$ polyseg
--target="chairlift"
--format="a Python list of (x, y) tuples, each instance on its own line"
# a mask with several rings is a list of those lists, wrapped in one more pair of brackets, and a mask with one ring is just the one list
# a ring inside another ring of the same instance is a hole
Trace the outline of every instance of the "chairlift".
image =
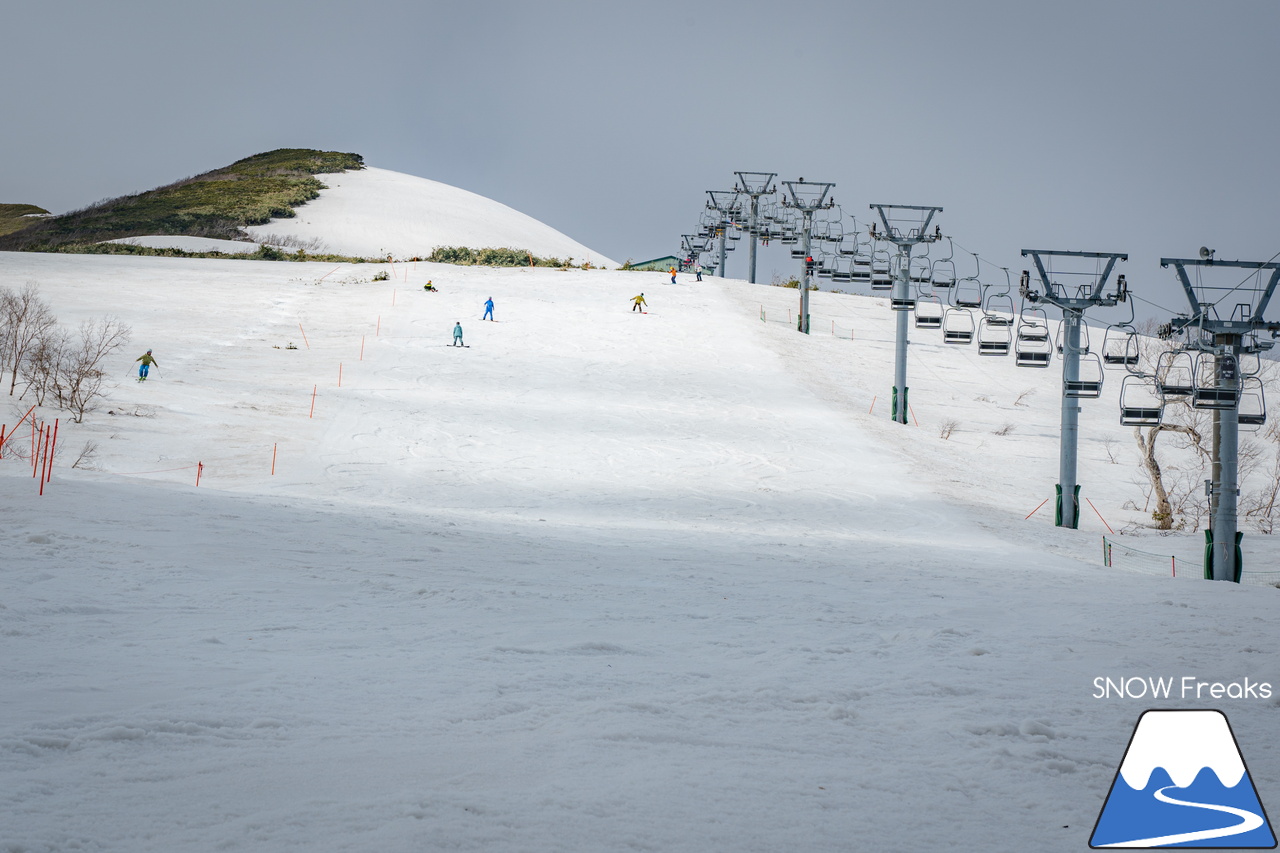
[(934, 261), (931, 268), (931, 280), (934, 288), (945, 289), (954, 287), (957, 279), (954, 262), (949, 258)]
[(852, 262), (839, 258), (833, 262), (834, 270), (832, 276), (832, 280), (838, 282), (848, 282), (852, 280), (852, 275), (851, 270)]
[(983, 310), (984, 320), (992, 327), (1011, 327), (1014, 323), (1014, 315), (1016, 311), (1012, 297), (1005, 293), (988, 294)]
[(1140, 353), (1140, 339), (1138, 333), (1130, 324), (1109, 325), (1104, 334), (1102, 353), (1104, 366), (1132, 368), (1138, 365)]
[(912, 257), (909, 273), (909, 277), (910, 281), (918, 284), (931, 282), (932, 278), (932, 265), (926, 256)]
[(979, 355), (988, 356), (1005, 356), (1009, 353), (1012, 341), (1012, 331), (1009, 323), (995, 323), (991, 314), (985, 314), (978, 322), (978, 349)]
[(954, 306), (962, 308), (980, 308), (982, 304), (983, 285), (975, 278), (964, 278), (955, 282), (951, 290), (951, 301)]
[(1161, 424), (1163, 412), (1163, 401), (1159, 384), (1154, 376), (1143, 374), (1131, 373), (1123, 377), (1120, 392), (1120, 424), (1128, 426), (1155, 426)]
[(1015, 364), (1020, 367), (1039, 368), (1047, 368), (1051, 361), (1053, 348), (1050, 338), (1047, 315), (1044, 309), (1024, 306), (1020, 312), (1015, 334)]
[[(1194, 370), (1195, 384), (1191, 402), (1192, 407), (1197, 409), (1222, 410), (1237, 408), (1240, 397), (1240, 389), (1238, 385), (1234, 387), (1221, 387), (1219, 383), (1219, 359), (1213, 352), (1199, 352), (1194, 359)], [(1234, 357), (1226, 356), (1230, 361), (1230, 370), (1234, 372), (1237, 368)], [(1224, 365), (1223, 372), (1227, 369)]]
[(860, 253), (853, 257), (851, 271), (851, 279), (857, 281), (869, 281), (871, 278), (871, 272), (872, 260), (870, 254)]
[(891, 262), (888, 252), (880, 249), (873, 254), (871, 265), (871, 289), (880, 291), (892, 289)]
[(922, 295), (917, 300), (914, 311), (914, 322), (916, 328), (935, 329), (941, 328), (944, 310), (941, 300), (936, 296), (926, 296)]
[(1101, 360), (1095, 355), (1082, 355), (1078, 363), (1079, 373), (1076, 379), (1063, 379), (1063, 393), (1066, 398), (1096, 398), (1100, 396), (1103, 383), (1103, 368)]
[(1238, 425), (1243, 426), (1260, 426), (1266, 423), (1266, 415), (1265, 396), (1261, 379), (1257, 377), (1250, 376), (1243, 379), (1240, 396), (1238, 412)]
[[(1090, 353), (1090, 342), (1087, 322), (1082, 322), (1079, 324), (1080, 332), (1080, 344), (1078, 352), (1082, 355), (1086, 355)], [(1059, 326), (1055, 336), (1055, 349), (1060, 354), (1064, 354), (1064, 339), (1066, 324), (1062, 322)]]
[(1043, 341), (1048, 345), (1049, 331), (1047, 315), (1044, 309), (1024, 306), (1019, 315), (1016, 332), (1016, 336), (1019, 341)]
[(1157, 359), (1155, 373), (1159, 390), (1163, 397), (1191, 397), (1195, 391), (1194, 366), (1190, 353), (1182, 350), (1170, 350), (1160, 354)]
[(972, 311), (966, 308), (948, 307), (944, 313), (942, 328), (944, 344), (966, 345), (972, 342), (975, 332), (975, 325)]

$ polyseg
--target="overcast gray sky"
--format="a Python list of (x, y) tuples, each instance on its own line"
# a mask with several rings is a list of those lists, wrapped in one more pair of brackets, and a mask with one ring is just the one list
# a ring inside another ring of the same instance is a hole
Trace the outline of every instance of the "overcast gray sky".
[[(730, 187), (735, 170), (776, 171), (783, 178), (834, 181), (837, 202), (863, 219), (871, 202), (942, 205), (942, 231), (996, 262), (1022, 268), (1021, 247), (1128, 252), (1131, 288), (1177, 311), (1187, 307), (1157, 258), (1192, 255), (1206, 243), (1222, 258), (1265, 260), (1280, 250), (1276, 211), (1280, 5), (1273, 2), (759, 2), (607, 2), (228, 0), (216, 4), (142, 0), (21, 2), (4, 0), (6, 85), (0, 95), (6, 127), (0, 201), (34, 203), (56, 212), (159, 185), (279, 146), (357, 151), (372, 165), (446, 182), (501, 201), (620, 261), (667, 254), (695, 226), (708, 190)], [(776, 251), (761, 266), (762, 279), (791, 265)], [(730, 275), (745, 275), (745, 251), (731, 257)]]

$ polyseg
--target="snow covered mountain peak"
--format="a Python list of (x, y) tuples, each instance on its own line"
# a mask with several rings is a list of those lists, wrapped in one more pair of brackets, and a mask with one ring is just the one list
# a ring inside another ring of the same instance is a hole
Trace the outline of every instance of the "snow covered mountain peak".
[(321, 191), (320, 197), (298, 208), (295, 217), (245, 229), (256, 240), (269, 243), (283, 236), (322, 241), (325, 251), (361, 257), (425, 257), (439, 246), (524, 249), (540, 257), (552, 257), (600, 266), (618, 266), (616, 262), (529, 216), (486, 197), (436, 181), (370, 166), (362, 170), (316, 176), (329, 188)]
[(1239, 783), (1246, 770), (1225, 716), (1217, 711), (1149, 711), (1141, 718), (1120, 770), (1127, 785), (1136, 790), (1144, 790), (1155, 767), (1164, 767), (1174, 784), (1181, 788), (1191, 785), (1200, 771), (1206, 767), (1212, 770), (1225, 787), (1234, 787)]

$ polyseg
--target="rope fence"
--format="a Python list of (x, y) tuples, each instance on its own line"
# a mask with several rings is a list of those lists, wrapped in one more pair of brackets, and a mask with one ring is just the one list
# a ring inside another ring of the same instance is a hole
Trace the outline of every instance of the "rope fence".
[[(1175, 555), (1166, 555), (1140, 550), (1116, 541), (1104, 535), (1102, 539), (1103, 565), (1168, 577), (1199, 579), (1204, 579), (1204, 569), (1200, 563), (1184, 560), (1180, 563)], [(1280, 588), (1280, 571), (1256, 571), (1242, 570), (1240, 585)]]

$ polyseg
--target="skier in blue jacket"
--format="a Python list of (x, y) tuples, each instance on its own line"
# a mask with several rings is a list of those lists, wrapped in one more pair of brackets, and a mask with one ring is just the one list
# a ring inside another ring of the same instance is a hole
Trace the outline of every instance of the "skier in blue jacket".
[(482, 318), (482, 320), (486, 319), (493, 321), (493, 317), (494, 303), (491, 296), (484, 304), (485, 310), (485, 314)]

